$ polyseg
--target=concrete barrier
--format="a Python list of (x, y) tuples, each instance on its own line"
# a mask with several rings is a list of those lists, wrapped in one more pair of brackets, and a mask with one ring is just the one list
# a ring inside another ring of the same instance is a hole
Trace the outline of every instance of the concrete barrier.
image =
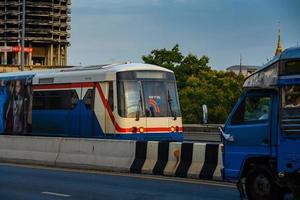
[(175, 176), (176, 170), (180, 162), (181, 152), (181, 144), (183, 143), (177, 142), (172, 142), (169, 144), (168, 157), (168, 161), (165, 167), (163, 175), (171, 176)]
[(213, 179), (216, 180), (222, 180), (222, 173), (221, 173), (224, 166), (223, 165), (222, 148), (220, 144), (218, 147), (218, 157), (217, 166), (213, 175)]
[(73, 168), (92, 169), (106, 171), (142, 173), (160, 175), (183, 177), (207, 179), (212, 180), (221, 180), (221, 170), (223, 166), (221, 149), (219, 144), (199, 143), (163, 142), (152, 142), (117, 140), (91, 139), (81, 138), (40, 137), (20, 136), (6, 136), (0, 135), (0, 161), (27, 164), (35, 164)]
[(222, 180), (221, 171), (223, 167), (222, 159), (221, 144), (199, 143), (191, 143), (169, 142), (171, 143), (163, 142), (138, 142), (136, 146), (136, 153), (134, 162), (132, 164), (130, 172), (135, 173), (145, 173), (150, 174), (183, 177), (212, 180)]
[(95, 169), (107, 171), (128, 172), (132, 163), (134, 159), (135, 151), (135, 141), (106, 140), (96, 139), (85, 139), (69, 138), (65, 138), (61, 140), (57, 161), (56, 159), (56, 166), (82, 168)]
[(147, 143), (147, 150), (145, 163), (143, 165), (141, 172), (145, 174), (152, 174), (155, 166), (158, 159), (158, 146), (159, 142), (154, 142), (152, 141)]
[(109, 140), (91, 139), (67, 138), (45, 137), (0, 136), (0, 160), (6, 162), (10, 162), (26, 164), (37, 164), (55, 166), (78, 168), (93, 169), (109, 171), (128, 172), (134, 159), (135, 151), (135, 141), (129, 141)]
[(205, 143), (195, 143), (194, 146), (193, 150), (192, 163), (188, 171), (188, 176), (191, 178), (198, 178), (205, 161), (205, 157), (206, 145)]
[(0, 161), (31, 164), (54, 165), (59, 151), (59, 144), (62, 138), (37, 137), (33, 137), (11, 136), (0, 136)]

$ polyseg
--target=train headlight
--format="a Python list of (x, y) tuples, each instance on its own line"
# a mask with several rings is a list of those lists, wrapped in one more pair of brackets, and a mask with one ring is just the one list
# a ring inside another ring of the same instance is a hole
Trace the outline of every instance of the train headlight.
[(140, 127), (139, 130), (140, 133), (144, 133), (144, 128), (142, 127)]
[(170, 129), (171, 132), (175, 132), (175, 128), (172, 126)]

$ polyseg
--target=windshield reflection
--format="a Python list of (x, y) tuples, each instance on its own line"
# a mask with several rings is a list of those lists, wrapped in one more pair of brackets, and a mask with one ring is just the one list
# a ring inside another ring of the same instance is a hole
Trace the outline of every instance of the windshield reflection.
[(118, 84), (118, 110), (121, 117), (133, 118), (136, 117), (138, 121), (138, 117), (173, 117), (175, 118), (180, 116), (180, 110), (175, 82), (161, 81), (151, 81), (147, 80), (137, 81), (129, 81), (119, 81)]

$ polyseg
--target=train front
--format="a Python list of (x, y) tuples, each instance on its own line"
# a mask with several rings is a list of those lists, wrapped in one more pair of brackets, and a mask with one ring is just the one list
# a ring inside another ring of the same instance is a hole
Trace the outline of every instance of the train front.
[(142, 70), (126, 71), (116, 72), (117, 102), (117, 109), (115, 112), (116, 116), (115, 133), (120, 137), (124, 139), (166, 141), (183, 141), (182, 128), (182, 120), (178, 95), (175, 76), (173, 72), (162, 68), (159, 70), (150, 70), (146, 68)]

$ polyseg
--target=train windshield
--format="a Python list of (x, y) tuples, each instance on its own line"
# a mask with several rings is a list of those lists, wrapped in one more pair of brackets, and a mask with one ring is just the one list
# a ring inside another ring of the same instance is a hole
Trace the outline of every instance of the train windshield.
[(117, 74), (118, 80), (118, 111), (120, 116), (123, 117), (133, 118), (134, 117), (177, 117), (181, 116), (180, 109), (177, 92), (176, 84), (174, 74), (169, 72), (138, 71), (134, 72), (122, 72)]

